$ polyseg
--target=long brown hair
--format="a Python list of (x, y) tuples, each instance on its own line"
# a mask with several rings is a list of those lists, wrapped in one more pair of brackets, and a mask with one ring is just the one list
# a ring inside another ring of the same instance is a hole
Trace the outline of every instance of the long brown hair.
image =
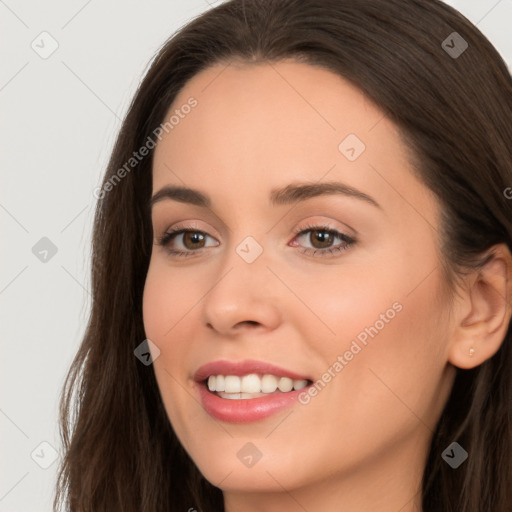
[[(275, 62), (287, 58), (329, 69), (358, 86), (397, 125), (411, 153), (411, 168), (436, 195), (442, 208), (441, 246), (447, 282), (451, 287), (465, 270), (483, 265), (482, 254), (496, 243), (505, 243), (512, 250), (512, 203), (503, 193), (512, 183), (512, 79), (503, 59), (481, 32), (456, 10), (436, 0), (231, 0), (203, 14), (178, 31), (160, 50), (135, 95), (121, 129), (108, 166), (96, 210), (92, 246), (92, 309), (84, 338), (67, 376), (61, 399), (61, 435), (65, 454), (59, 472), (54, 507), (64, 504), (70, 512), (130, 512), (183, 511), (191, 508), (206, 512), (224, 511), (222, 492), (204, 479), (177, 440), (164, 409), (152, 367), (143, 365), (134, 355), (134, 350), (145, 338), (142, 317), (142, 295), (153, 242), (149, 205), (152, 183), (152, 152), (119, 180), (119, 171), (162, 122), (175, 97), (190, 78), (208, 66), (237, 59), (249, 62)], [(474, 370), (458, 370), (452, 392), (435, 431), (423, 477), (423, 512), (506, 512), (512, 504), (512, 334), (510, 326), (499, 352)], [(442, 451), (455, 440), (470, 454), (468, 460), (455, 471), (441, 459)], [(450, 54), (443, 42), (456, 31), (468, 45), (461, 55)]]

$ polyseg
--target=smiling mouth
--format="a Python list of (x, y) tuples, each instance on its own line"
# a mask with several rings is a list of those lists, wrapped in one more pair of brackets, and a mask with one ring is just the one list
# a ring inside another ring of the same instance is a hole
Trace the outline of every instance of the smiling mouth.
[(283, 377), (270, 374), (257, 374), (254, 373), (241, 376), (229, 375), (211, 375), (206, 379), (203, 382), (209, 392), (223, 399), (240, 400), (259, 398), (273, 395), (284, 394), (303, 389), (311, 385), (312, 381), (308, 379), (292, 379), (288, 377)]

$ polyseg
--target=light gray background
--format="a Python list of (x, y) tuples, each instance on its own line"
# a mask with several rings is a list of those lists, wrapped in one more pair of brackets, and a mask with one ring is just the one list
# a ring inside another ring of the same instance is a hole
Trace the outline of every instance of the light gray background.
[[(66, 372), (79, 345), (86, 323), (90, 306), (89, 283), (90, 241), (95, 201), (92, 190), (98, 185), (122, 119), (145, 69), (157, 50), (174, 31), (192, 18), (220, 2), (201, 0), (138, 1), (88, 0), (58, 0), (42, 2), (15, 0), (0, 0), (0, 32), (1, 44), (0, 95), (2, 110), (0, 127), (2, 184), (0, 198), (0, 220), (2, 232), (2, 261), (0, 279), (0, 298), (2, 311), (0, 413), (1, 443), (0, 512), (35, 512), (51, 510), (58, 460), (53, 462), (52, 446), (60, 452), (57, 420), (58, 400)], [(447, 2), (461, 11), (490, 39), (512, 69), (512, 0), (452, 0)], [(31, 249), (45, 236), (58, 248), (56, 254), (42, 263)], [(44, 59), (31, 47), (33, 43), (40, 52), (51, 50), (52, 37), (59, 45), (52, 55)], [(52, 36), (39, 36), (44, 30)]]

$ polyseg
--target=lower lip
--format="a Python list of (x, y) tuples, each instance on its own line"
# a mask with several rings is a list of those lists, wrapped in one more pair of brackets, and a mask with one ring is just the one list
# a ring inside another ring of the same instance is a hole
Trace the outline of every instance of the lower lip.
[(287, 408), (298, 402), (298, 398), (301, 393), (307, 390), (307, 387), (302, 389), (283, 393), (271, 394), (261, 397), (249, 399), (224, 399), (209, 391), (204, 382), (196, 383), (199, 389), (201, 401), (206, 412), (216, 419), (227, 422), (236, 423), (248, 423), (262, 420)]

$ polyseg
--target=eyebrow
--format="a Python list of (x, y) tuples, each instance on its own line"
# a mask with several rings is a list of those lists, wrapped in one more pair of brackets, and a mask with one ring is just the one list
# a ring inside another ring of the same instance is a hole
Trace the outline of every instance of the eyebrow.
[[(291, 204), (322, 195), (334, 195), (338, 194), (362, 200), (378, 208), (382, 209), (379, 203), (370, 196), (354, 188), (339, 182), (327, 182), (314, 184), (302, 183), (293, 183), (283, 188), (272, 190), (270, 196), (270, 204), (274, 206), (287, 205)], [(162, 188), (150, 199), (150, 207), (159, 202), (166, 199), (194, 205), (206, 208), (211, 208), (211, 200), (207, 195), (197, 190), (186, 187), (169, 185)]]

